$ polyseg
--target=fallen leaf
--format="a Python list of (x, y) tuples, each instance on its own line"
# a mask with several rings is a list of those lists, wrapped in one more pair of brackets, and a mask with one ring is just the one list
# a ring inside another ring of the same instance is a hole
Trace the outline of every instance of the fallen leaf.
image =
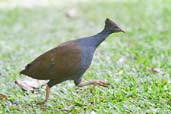
[(67, 106), (62, 109), (65, 111), (69, 111), (73, 109), (75, 107), (73, 106)]
[(77, 9), (73, 8), (70, 9), (66, 12), (66, 16), (70, 18), (74, 18), (78, 16), (78, 12)]
[(148, 71), (150, 71), (156, 73), (164, 73), (160, 70), (162, 69), (150, 67), (149, 69), (148, 67)]
[(26, 78), (23, 80), (16, 80), (15, 83), (22, 89), (26, 91), (30, 91), (34, 92), (35, 89), (37, 89), (42, 86), (46, 85), (46, 82), (48, 81), (34, 79), (32, 78)]
[(6, 100), (8, 97), (5, 95), (0, 93), (0, 100)]
[(26, 91), (34, 91), (33, 87), (30, 86), (26, 83), (22, 81), (18, 80), (16, 80), (15, 83), (22, 89)]
[(91, 114), (96, 114), (96, 112), (95, 111), (91, 111)]
[(123, 64), (127, 62), (127, 57), (121, 57), (118, 61), (117, 63), (120, 65), (121, 64)]

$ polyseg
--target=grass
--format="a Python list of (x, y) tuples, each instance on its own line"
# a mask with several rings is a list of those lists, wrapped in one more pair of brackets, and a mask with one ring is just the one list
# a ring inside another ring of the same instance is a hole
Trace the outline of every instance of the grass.
[[(0, 114), (40, 114), (38, 113), (49, 114), (53, 113), (58, 114), (69, 113), (74, 114), (81, 113), (89, 114), (93, 111), (98, 114), (116, 114), (129, 113), (133, 114), (138, 113), (142, 114), (147, 113), (151, 114), (156, 113), (164, 114), (171, 113), (171, 39), (171, 13), (170, 0), (151, 0), (147, 1), (139, 0), (120, 1), (114, 0), (102, 1), (104, 0), (94, 1), (71, 1), (63, 0), (63, 2), (50, 1), (48, 4), (38, 5), (34, 5), (34, 1), (30, 6), (19, 0), (8, 1), (10, 0), (2, 0), (0, 3), (0, 83), (0, 93), (8, 95), (8, 100), (4, 100), (0, 101)], [(113, 34), (103, 43), (100, 46), (97, 50), (91, 66), (84, 76), (84, 80), (99, 79), (107, 81), (111, 84), (108, 88), (98, 87), (92, 93), (90, 92), (91, 86), (82, 88), (75, 87), (73, 82), (69, 81), (59, 84), (52, 88), (52, 91), (48, 107), (44, 110), (40, 105), (36, 105), (36, 102), (43, 100), (45, 93), (45, 88), (40, 88), (40, 92), (34, 94), (30, 92), (24, 92), (13, 82), (17, 79), (25, 78), (25, 76), (20, 76), (19, 72), (24, 66), (42, 53), (52, 48), (65, 41), (81, 37), (93, 35), (100, 31), (104, 25), (104, 21), (106, 17), (108, 17), (117, 22), (126, 32), (126, 34)], [(75, 7), (78, 12), (78, 17), (72, 19), (65, 16), (65, 14), (69, 9)], [(162, 72), (156, 73), (149, 71), (148, 68), (159, 68)], [(127, 58), (127, 61), (121, 64), (117, 63), (122, 58)], [(66, 111), (62, 110), (68, 106), (73, 106), (72, 110)]]

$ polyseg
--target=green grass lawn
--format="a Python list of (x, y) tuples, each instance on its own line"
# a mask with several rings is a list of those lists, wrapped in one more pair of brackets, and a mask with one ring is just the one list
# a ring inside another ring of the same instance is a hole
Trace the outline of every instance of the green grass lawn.
[[(8, 96), (8, 100), (0, 100), (0, 114), (49, 114), (53, 113), (58, 114), (68, 113), (75, 114), (89, 114), (94, 112), (98, 114), (123, 114), (127, 113), (138, 114), (151, 114), (155, 113), (164, 114), (171, 113), (171, 27), (171, 0), (147, 0), (109, 0), (105, 2), (105, 0), (72, 1), (63, 0), (63, 2), (55, 2), (55, 0), (51, 0), (48, 4), (40, 5), (34, 5), (34, 3), (27, 5), (21, 0), (2, 0), (0, 3), (0, 93)], [(45, 109), (35, 103), (43, 100), (45, 96), (45, 87), (40, 88), (40, 91), (36, 93), (24, 92), (14, 83), (15, 80), (26, 78), (23, 76), (19, 75), (19, 71), (24, 68), (25, 65), (35, 59), (35, 57), (65, 41), (95, 34), (103, 29), (105, 17), (108, 17), (118, 23), (126, 32), (125, 34), (121, 33), (113, 34), (104, 42), (99, 46), (96, 52), (91, 66), (84, 76), (84, 80), (99, 79), (110, 82), (110, 85), (106, 88), (102, 87), (98, 87), (91, 93), (92, 86), (81, 88), (76, 87), (72, 81), (68, 81), (57, 85), (52, 88), (52, 92), (50, 98), (48, 107)], [(77, 9), (77, 16), (74, 18), (70, 18), (66, 17), (66, 12), (72, 8)], [(161, 70), (158, 73), (148, 70), (148, 69), (157, 68)], [(67, 107), (72, 107), (69, 111), (63, 110)], [(119, 62), (122, 58), (126, 58), (125, 62)]]

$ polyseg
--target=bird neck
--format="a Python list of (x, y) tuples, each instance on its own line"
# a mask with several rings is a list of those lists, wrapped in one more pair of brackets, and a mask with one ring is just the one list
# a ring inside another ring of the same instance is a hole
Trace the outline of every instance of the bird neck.
[(111, 33), (109, 30), (105, 29), (104, 28), (101, 32), (91, 37), (90, 39), (92, 43), (95, 47), (97, 47), (108, 37)]
[(98, 47), (112, 32), (111, 33), (108, 29), (104, 28), (102, 31), (97, 34), (92, 36), (79, 39), (78, 40), (80, 44), (80, 45), (84, 46), (93, 47), (95, 50), (97, 46)]

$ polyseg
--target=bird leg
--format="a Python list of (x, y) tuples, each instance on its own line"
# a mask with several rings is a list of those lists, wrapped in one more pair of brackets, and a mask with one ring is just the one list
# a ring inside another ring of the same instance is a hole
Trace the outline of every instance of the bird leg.
[(47, 84), (46, 89), (46, 95), (45, 99), (44, 104), (47, 104), (49, 98), (50, 92), (50, 88)]
[(50, 93), (50, 88), (47, 84), (46, 89), (46, 96), (44, 101), (37, 104), (47, 104), (48, 102), (49, 97)]
[(106, 87), (109, 83), (99, 80), (92, 80), (90, 81), (82, 82), (77, 85), (79, 87), (81, 87), (89, 85), (93, 85), (93, 89), (96, 88), (94, 87), (98, 85), (101, 86)]

